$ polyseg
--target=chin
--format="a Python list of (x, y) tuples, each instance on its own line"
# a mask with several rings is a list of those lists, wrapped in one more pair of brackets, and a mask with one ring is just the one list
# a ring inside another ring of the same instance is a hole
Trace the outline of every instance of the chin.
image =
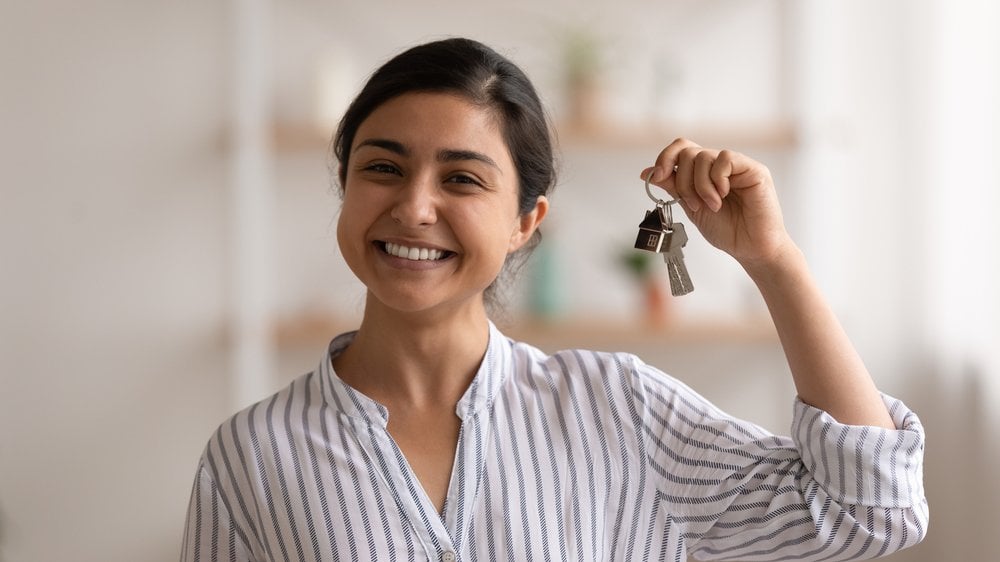
[(427, 291), (412, 290), (408, 291), (393, 290), (389, 291), (382, 291), (369, 289), (369, 299), (368, 306), (375, 305), (387, 309), (403, 313), (417, 313), (435, 308), (440, 302), (436, 299), (431, 298)]
[(424, 313), (429, 314), (434, 314), (449, 310), (453, 311), (466, 310), (477, 307), (484, 310), (482, 298), (471, 297), (463, 299), (450, 299), (436, 298), (427, 290), (422, 290), (381, 292), (369, 290), (370, 306), (373, 300), (381, 307), (398, 313), (411, 315)]

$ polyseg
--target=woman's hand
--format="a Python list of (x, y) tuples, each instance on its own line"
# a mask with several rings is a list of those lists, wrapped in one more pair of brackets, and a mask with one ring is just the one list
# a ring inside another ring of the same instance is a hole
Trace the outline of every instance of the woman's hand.
[(764, 165), (742, 154), (733, 151), (704, 148), (686, 139), (678, 139), (669, 144), (659, 155), (654, 166), (643, 170), (641, 176), (644, 180), (649, 173), (653, 173), (650, 183), (665, 189), (672, 197), (680, 199), (680, 205), (705, 238), (714, 246), (728, 253), (744, 265), (765, 264), (777, 259), (782, 252), (794, 246), (784, 227), (782, 216), (770, 172)]
[(873, 381), (811, 275), (803, 256), (786, 232), (770, 174), (765, 166), (737, 152), (704, 148), (684, 139), (677, 139), (661, 152), (654, 166), (643, 170), (641, 178), (653, 171), (651, 182), (681, 200), (680, 205), (708, 242), (737, 258), (757, 285), (769, 309), (788, 361), (799, 396), (806, 403), (826, 411), (841, 423), (894, 428), (893, 422)]

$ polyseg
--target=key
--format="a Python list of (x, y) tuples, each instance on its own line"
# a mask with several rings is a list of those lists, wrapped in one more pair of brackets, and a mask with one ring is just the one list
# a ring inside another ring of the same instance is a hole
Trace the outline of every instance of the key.
[(683, 223), (672, 223), (667, 226), (666, 236), (661, 248), (667, 267), (672, 296), (681, 296), (692, 292), (694, 288), (685, 265), (682, 249), (689, 240)]
[[(639, 226), (639, 232), (635, 244), (635, 248), (664, 254), (663, 255), (667, 267), (672, 296), (680, 296), (692, 292), (694, 288), (684, 262), (682, 248), (686, 245), (688, 238), (683, 224), (674, 222), (671, 207), (678, 200), (665, 201), (655, 198), (650, 189), (649, 182), (652, 176), (652, 171), (645, 179), (646, 194), (656, 203), (655, 211), (647, 211), (644, 219)], [(675, 165), (674, 172), (678, 171)]]
[(635, 244), (635, 248), (652, 252), (659, 253), (665, 250), (664, 243), (668, 236), (667, 221), (661, 206), (657, 206), (653, 211), (647, 211), (645, 216), (639, 227), (639, 232)]

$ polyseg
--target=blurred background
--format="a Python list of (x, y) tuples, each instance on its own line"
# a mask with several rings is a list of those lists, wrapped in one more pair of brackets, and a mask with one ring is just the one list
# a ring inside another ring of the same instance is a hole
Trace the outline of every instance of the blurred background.
[(240, 0), (217, 2), (7, 0), (0, 7), (0, 558), (3, 562), (176, 560), (196, 461), (209, 435), (224, 418), (315, 367), (330, 337), (357, 324), (364, 292), (337, 255), (335, 228), (339, 204), (327, 145), (339, 114), (373, 67), (411, 44), (457, 34), (485, 41), (523, 66), (541, 91), (559, 137), (561, 174), (543, 244), (512, 289), (503, 329), (547, 349), (573, 346), (636, 351), (733, 413), (785, 434), (794, 390), (761, 301), (738, 267), (692, 232), (685, 254), (696, 292), (679, 299), (664, 297), (663, 265), (644, 262), (630, 249), (649, 201), (637, 176), (675, 136), (742, 151), (770, 166), (792, 232), (881, 387), (916, 408), (928, 429), (926, 480), (932, 519), (928, 540), (896, 561), (995, 560), (998, 540), (1000, 383), (998, 176), (1000, 80), (1000, 7), (989, 1), (699, 1), (539, 2)]

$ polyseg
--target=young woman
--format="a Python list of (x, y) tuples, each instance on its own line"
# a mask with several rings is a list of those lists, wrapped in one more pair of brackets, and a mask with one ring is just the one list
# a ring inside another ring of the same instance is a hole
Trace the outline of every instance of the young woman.
[(554, 180), (552, 149), (545, 116), (532, 85), (516, 66), (482, 44), (458, 38), (421, 45), (400, 54), (376, 71), (343, 118), (334, 140), (344, 201), (336, 233), (344, 259), (368, 290), (360, 329), (334, 338), (316, 370), (223, 423), (207, 445), (198, 468), (183, 545), (183, 560), (684, 560), (690, 554), (700, 559), (777, 560), (843, 560), (875, 557), (915, 544), (927, 531), (927, 508), (922, 487), (923, 432), (917, 417), (900, 402), (880, 393), (811, 278), (805, 260), (785, 230), (770, 174), (763, 165), (735, 152), (704, 148), (684, 139), (670, 143), (641, 175), (680, 199), (684, 212), (710, 243), (736, 258), (760, 289), (778, 330), (798, 391), (791, 438), (779, 437), (724, 414), (681, 383), (632, 355), (575, 350), (549, 355), (503, 336), (487, 316), (492, 289), (504, 265), (536, 243)]

